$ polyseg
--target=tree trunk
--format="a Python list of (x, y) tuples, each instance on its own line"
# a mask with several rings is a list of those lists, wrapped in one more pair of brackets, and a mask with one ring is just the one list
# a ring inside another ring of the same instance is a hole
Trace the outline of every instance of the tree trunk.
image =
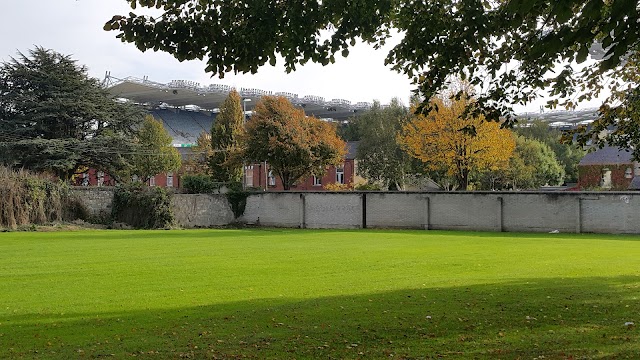
[(280, 175), (281, 180), (283, 185), (283, 189), (286, 191), (290, 190), (291, 184), (291, 178), (288, 172), (287, 171), (283, 171)]
[(468, 181), (469, 171), (466, 169), (461, 169), (457, 175), (456, 176), (458, 184), (459, 189), (462, 191), (467, 191), (468, 189)]

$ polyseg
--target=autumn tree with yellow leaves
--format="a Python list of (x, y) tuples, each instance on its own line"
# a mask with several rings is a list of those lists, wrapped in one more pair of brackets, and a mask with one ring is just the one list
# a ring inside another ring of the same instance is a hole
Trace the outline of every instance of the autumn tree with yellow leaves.
[(489, 170), (495, 170), (507, 167), (515, 147), (515, 140), (510, 130), (501, 128), (499, 123), (485, 121), (484, 117), (470, 117), (465, 114), (465, 109), (474, 98), (466, 95), (459, 99), (442, 96), (431, 100), (431, 104), (435, 110), (426, 115), (418, 114), (405, 124), (397, 140), (410, 155), (422, 161), (428, 171), (445, 173), (456, 179), (457, 189), (469, 190), (469, 177), (471, 173)]

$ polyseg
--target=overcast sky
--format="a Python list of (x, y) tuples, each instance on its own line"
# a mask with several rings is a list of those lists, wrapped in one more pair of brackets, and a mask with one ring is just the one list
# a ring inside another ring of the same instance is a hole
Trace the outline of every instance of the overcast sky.
[[(90, 76), (103, 79), (107, 70), (116, 78), (148, 76), (149, 80), (165, 83), (175, 79), (192, 80), (204, 85), (216, 83), (248, 88), (296, 93), (300, 96), (309, 95), (323, 96), (325, 100), (344, 99), (354, 102), (378, 100), (387, 104), (392, 98), (397, 97), (407, 104), (413, 86), (408, 78), (384, 66), (384, 59), (392, 44), (388, 44), (385, 49), (377, 50), (366, 44), (358, 44), (351, 50), (348, 59), (338, 55), (335, 63), (324, 67), (317, 64), (308, 64), (287, 75), (281, 62), (275, 67), (265, 65), (254, 75), (241, 75), (227, 74), (224, 79), (212, 78), (204, 72), (205, 64), (199, 61), (180, 62), (166, 53), (149, 51), (142, 53), (131, 44), (122, 43), (115, 37), (117, 33), (102, 30), (103, 24), (115, 14), (125, 15), (131, 10), (124, 0), (2, 0), (3, 10), (0, 20), (0, 59), (7, 60), (19, 51), (24, 53), (36, 46), (52, 49), (75, 59), (88, 67)], [(533, 104), (525, 110), (538, 110), (539, 104)], [(526, 109), (518, 108), (519, 112)]]
[(213, 83), (275, 91), (293, 92), (299, 95), (317, 95), (329, 100), (336, 98), (345, 99), (353, 102), (379, 100), (385, 104), (397, 96), (406, 104), (412, 87), (409, 79), (384, 66), (384, 59), (388, 51), (376, 50), (365, 44), (357, 44), (347, 59), (337, 55), (336, 63), (324, 67), (317, 64), (308, 64), (287, 75), (281, 62), (274, 67), (267, 65), (263, 67), (254, 75), (242, 75), (226, 74), (224, 79), (212, 78), (204, 72), (205, 64), (199, 61), (180, 62), (166, 53), (149, 51), (142, 53), (131, 44), (122, 43), (115, 37), (117, 33), (101, 30), (105, 22), (117, 13), (125, 15), (131, 10), (125, 0), (2, 0), (3, 6), (0, 24), (2, 39), (0, 43), (0, 59), (7, 60), (19, 51), (26, 53), (36, 45), (52, 49), (72, 57), (88, 67), (91, 76), (103, 78), (106, 71), (110, 71), (112, 76), (119, 78), (148, 76), (149, 80), (165, 83), (175, 79), (191, 80), (206, 85)]

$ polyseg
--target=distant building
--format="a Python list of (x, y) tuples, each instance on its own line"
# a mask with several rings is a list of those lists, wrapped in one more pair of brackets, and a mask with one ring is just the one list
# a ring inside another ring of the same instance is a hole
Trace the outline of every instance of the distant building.
[(622, 150), (616, 147), (605, 147), (585, 155), (578, 165), (579, 171), (578, 187), (583, 190), (598, 189), (623, 190), (640, 190), (640, 166), (637, 161), (633, 161), (631, 152), (627, 150)]
[[(290, 189), (294, 191), (324, 191), (326, 186), (330, 184), (344, 184), (350, 187), (364, 181), (359, 180), (356, 175), (357, 171), (357, 163), (355, 159), (358, 142), (347, 142), (347, 153), (342, 163), (337, 166), (329, 166), (323, 176), (317, 177), (313, 176), (299, 181)], [(245, 187), (261, 189), (268, 191), (281, 191), (284, 189), (280, 178), (270, 169), (269, 164), (259, 163), (255, 163), (245, 167)]]

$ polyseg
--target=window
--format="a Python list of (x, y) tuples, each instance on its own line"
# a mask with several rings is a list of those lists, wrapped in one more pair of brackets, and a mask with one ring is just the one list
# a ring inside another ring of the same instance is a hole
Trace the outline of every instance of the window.
[(155, 176), (152, 176), (149, 180), (149, 186), (155, 186)]
[(602, 188), (609, 189), (612, 187), (612, 177), (611, 170), (607, 168), (606, 168), (602, 170), (602, 174), (601, 181), (600, 185)]
[(174, 173), (171, 172), (167, 173), (167, 187), (173, 187), (173, 174)]
[(631, 168), (629, 167), (630, 168), (626, 168), (625, 173), (625, 178), (627, 178), (628, 179), (633, 178), (633, 172)]
[(314, 176), (313, 177), (313, 186), (322, 186), (321, 178)]
[(97, 174), (97, 185), (99, 186), (103, 186), (104, 182), (104, 172), (100, 171)]
[(274, 175), (272, 170), (269, 170), (268, 175), (268, 185), (271, 186), (275, 186), (276, 184), (275, 176)]
[(341, 166), (336, 168), (336, 183), (340, 184), (344, 184), (344, 167)]
[(249, 166), (245, 166), (245, 185), (248, 187), (252, 187), (254, 186), (253, 179), (253, 166), (251, 165), (247, 165)]

